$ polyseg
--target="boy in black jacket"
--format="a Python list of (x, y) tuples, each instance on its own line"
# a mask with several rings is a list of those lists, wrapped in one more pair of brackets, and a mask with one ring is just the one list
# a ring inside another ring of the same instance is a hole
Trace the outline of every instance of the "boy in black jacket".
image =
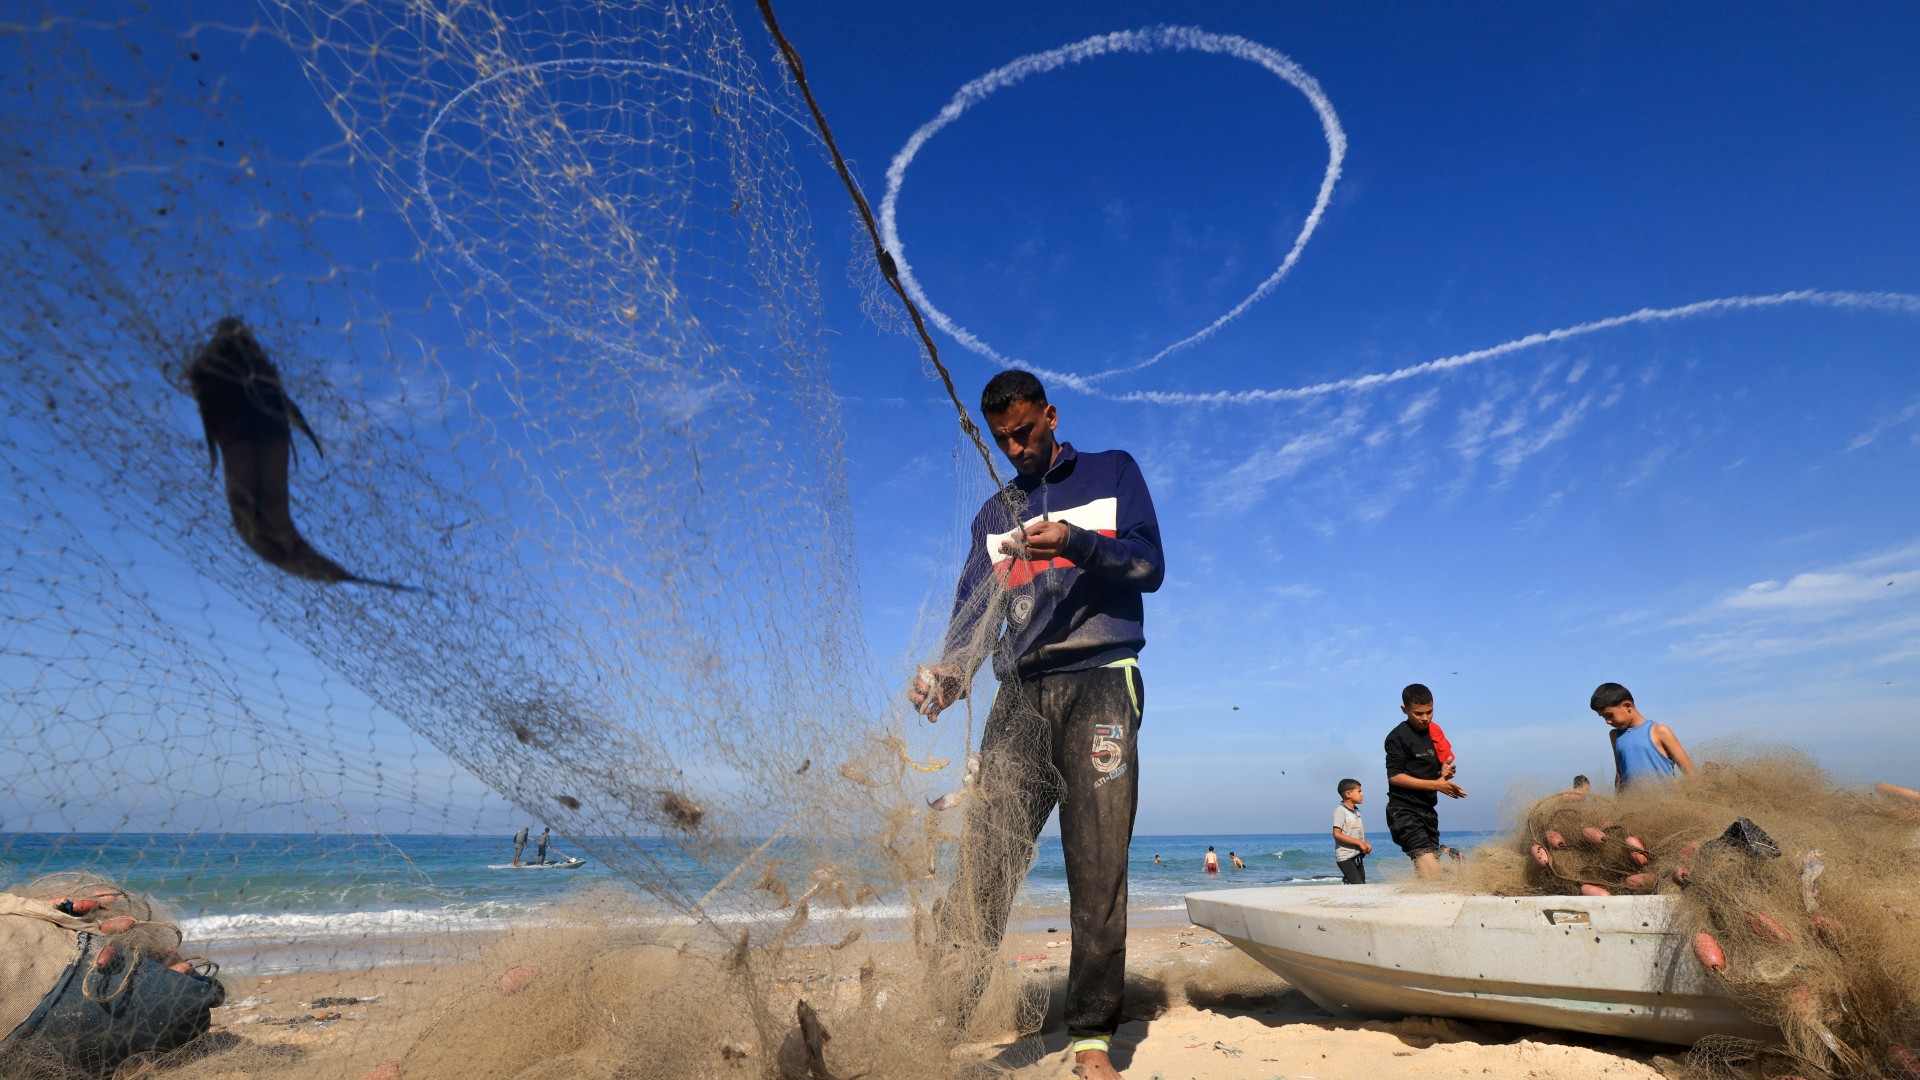
[(1403, 688), (1401, 709), (1407, 718), (1391, 731), (1383, 743), (1389, 791), (1385, 814), (1391, 837), (1414, 862), (1417, 876), (1429, 879), (1440, 876), (1439, 854), (1448, 849), (1440, 843), (1437, 801), (1439, 793), (1457, 799), (1467, 795), (1452, 779), (1452, 765), (1442, 762), (1430, 731), (1434, 714), (1433, 695), (1425, 685), (1416, 683)]

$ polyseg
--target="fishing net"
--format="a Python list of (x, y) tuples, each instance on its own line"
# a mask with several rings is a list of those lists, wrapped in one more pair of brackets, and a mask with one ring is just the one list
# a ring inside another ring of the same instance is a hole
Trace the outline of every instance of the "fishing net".
[[(693, 1076), (792, 1070), (790, 1038), (843, 1074), (940, 1075), (963, 1028), (1034, 1026), (1032, 995), (1007, 978), (970, 988), (980, 1009), (936, 1009), (935, 924), (955, 875), (959, 805), (1033, 778), (975, 778), (966, 761), (979, 732), (972, 698), (929, 727), (900, 700), (912, 662), (881, 662), (866, 642), (804, 170), (824, 170), (792, 85), (719, 5), (425, 3), (272, 0), (247, 4), (24, 5), (0, 24), (0, 263), (11, 286), (0, 304), (0, 479), (9, 508), (1, 548), (1, 853), (14, 880), (97, 867), (177, 907), (186, 953), (215, 938), (233, 974), (403, 966), (417, 976), (403, 1037), (319, 1036), (293, 1048), (231, 1041), (174, 1066), (188, 1074)], [(448, 867), (471, 854), (408, 837), (510, 832), (534, 818), (618, 878), (492, 937), (450, 935)], [(968, 598), (985, 615), (968, 641), (945, 643), (946, 598), (935, 599), (911, 648), (975, 670), (992, 646), (1004, 589)], [(947, 588), (969, 516), (998, 484), (963, 440), (947, 490), (956, 540), (935, 580)], [(871, 303), (882, 275), (856, 237), (853, 289)]]
[(209, 1030), (211, 1013), (225, 997), (211, 960), (181, 956), (182, 934), (176, 922), (153, 899), (96, 876), (72, 872), (44, 876), (0, 893), (0, 1023), (8, 1032), (5, 1059), (7, 1075), (57, 1078), (70, 1075), (106, 1076), (126, 1061), (151, 1062), (199, 1041)]
[(1689, 1061), (1699, 1076), (1856, 1080), (1917, 1075), (1914, 1046), (1920, 1038), (1920, 945), (1913, 936), (1914, 897), (1920, 888), (1920, 794), (1886, 784), (1870, 793), (1839, 786), (1808, 757), (1791, 751), (1740, 752), (1729, 748), (1709, 753), (1698, 775), (1668, 784), (1640, 784), (1615, 795), (1556, 793), (1527, 806), (1511, 838), (1471, 861), (1467, 887), (1501, 894), (1596, 895), (1655, 894), (1673, 897), (1673, 931), (1689, 950), (1684, 963), (1699, 963), (1752, 1018), (1780, 1032), (1777, 1044), (1716, 1037), (1696, 1045)]

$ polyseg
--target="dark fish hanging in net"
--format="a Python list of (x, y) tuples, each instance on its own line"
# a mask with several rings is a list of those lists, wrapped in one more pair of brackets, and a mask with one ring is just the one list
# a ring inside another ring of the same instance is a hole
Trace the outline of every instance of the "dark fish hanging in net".
[(236, 533), (265, 562), (294, 576), (328, 584), (348, 582), (416, 592), (413, 587), (357, 576), (313, 548), (300, 534), (291, 517), (290, 469), (294, 456), (293, 430), (298, 428), (324, 456), (321, 443), (283, 385), (280, 373), (242, 320), (231, 316), (221, 319), (214, 334), (187, 369), (188, 383), (200, 410), (212, 467), (224, 463), (226, 495)]

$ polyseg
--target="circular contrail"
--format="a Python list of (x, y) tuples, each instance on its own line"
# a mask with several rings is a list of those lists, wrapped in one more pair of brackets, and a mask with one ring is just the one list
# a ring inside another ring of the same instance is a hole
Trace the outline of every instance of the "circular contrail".
[(1317, 112), (1328, 144), (1329, 158), (1314, 206), (1281, 264), (1238, 304), (1197, 331), (1136, 362), (1086, 376), (1034, 368), (1053, 380), (1089, 392), (1102, 379), (1144, 368), (1208, 338), (1271, 293), (1293, 268), (1324, 215), (1340, 173), (1348, 142), (1333, 107), (1315, 79), (1283, 53), (1241, 37), (1207, 32), (1196, 28), (1163, 26), (1101, 35), (1018, 59), (966, 83), (934, 118), (916, 130), (890, 163), (879, 217), (884, 243), (896, 261), (901, 282), (930, 320), (966, 348), (1004, 367), (1021, 366), (956, 322), (931, 301), (914, 276), (897, 229), (896, 206), (906, 170), (927, 140), (994, 93), (1037, 75), (1108, 54), (1186, 51), (1227, 55), (1259, 65), (1299, 90)]
[[(1018, 59), (966, 83), (934, 118), (916, 130), (891, 161), (879, 216), (884, 241), (897, 263), (902, 284), (934, 324), (966, 348), (1004, 368), (1026, 367), (1056, 384), (1105, 400), (1162, 404), (1230, 405), (1271, 403), (1363, 390), (1425, 375), (1457, 369), (1524, 350), (1624, 326), (1678, 320), (1719, 313), (1796, 305), (1920, 315), (1920, 296), (1905, 293), (1808, 290), (1710, 299), (1672, 307), (1652, 308), (1526, 335), (1500, 344), (1380, 372), (1297, 387), (1209, 392), (1151, 391), (1114, 392), (1099, 385), (1113, 376), (1137, 371), (1208, 338), (1270, 294), (1292, 269), (1320, 222), (1340, 173), (1348, 142), (1334, 109), (1316, 80), (1286, 55), (1248, 39), (1185, 27), (1163, 26), (1101, 35)], [(897, 229), (896, 207), (906, 171), (926, 142), (987, 97), (1036, 75), (1113, 53), (1147, 54), (1166, 51), (1193, 51), (1227, 55), (1259, 64), (1300, 91), (1318, 112), (1329, 149), (1329, 160), (1315, 204), (1283, 262), (1244, 299), (1204, 327), (1139, 361), (1087, 375), (1054, 370), (1009, 358), (951, 318), (930, 300), (913, 274)]]

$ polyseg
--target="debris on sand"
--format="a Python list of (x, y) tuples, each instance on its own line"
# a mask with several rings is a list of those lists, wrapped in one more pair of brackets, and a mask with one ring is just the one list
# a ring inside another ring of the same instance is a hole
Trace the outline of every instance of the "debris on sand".
[(499, 986), (502, 993), (508, 995), (519, 993), (534, 984), (541, 976), (541, 970), (535, 965), (519, 965), (508, 969), (499, 978)]

